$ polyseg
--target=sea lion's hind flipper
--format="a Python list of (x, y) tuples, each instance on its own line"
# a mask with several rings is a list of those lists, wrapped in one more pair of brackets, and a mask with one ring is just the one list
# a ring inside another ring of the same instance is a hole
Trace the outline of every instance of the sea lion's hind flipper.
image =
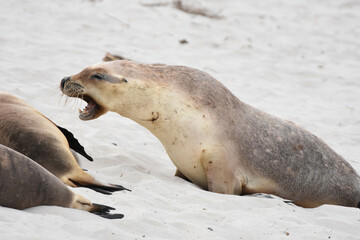
[(125, 190), (131, 192), (131, 190), (124, 187), (120, 185), (114, 184), (110, 184), (111, 188), (110, 186), (111, 189), (116, 189), (113, 191), (120, 191)]
[(123, 214), (119, 214), (103, 213), (94, 213), (97, 215), (104, 218), (109, 219), (121, 219), (125, 216)]
[(63, 133), (67, 140), (69, 144), (69, 147), (78, 153), (83, 156), (90, 161), (93, 161), (93, 158), (86, 153), (84, 148), (74, 136), (71, 132), (66, 129), (55, 124), (62, 133)]
[(113, 192), (126, 190), (127, 191), (132, 191), (120, 185), (115, 185), (111, 184), (111, 186), (97, 185), (93, 185), (83, 186), (89, 188), (97, 192), (102, 193), (107, 195), (111, 195)]
[(102, 217), (104, 218), (111, 219), (121, 219), (125, 216), (122, 214), (116, 213), (114, 214), (110, 213), (109, 214), (110, 210), (114, 210), (116, 209), (105, 205), (104, 205), (93, 203), (94, 211), (91, 211), (92, 213)]
[(100, 193), (107, 195), (112, 195), (112, 192), (110, 191), (105, 190), (101, 188), (93, 186), (85, 186), (88, 188)]
[(132, 191), (120, 185), (112, 184), (104, 185), (99, 182), (95, 181), (90, 182), (86, 181), (77, 180), (69, 179), (69, 181), (75, 185), (77, 187), (85, 187), (91, 189), (95, 191), (103, 194), (110, 195), (112, 194), (112, 192), (127, 190), (128, 191)]

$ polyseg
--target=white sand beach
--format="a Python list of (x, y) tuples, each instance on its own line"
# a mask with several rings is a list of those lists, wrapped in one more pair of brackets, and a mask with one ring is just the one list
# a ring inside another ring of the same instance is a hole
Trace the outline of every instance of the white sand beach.
[(207, 192), (188, 182), (174, 176), (175, 168), (159, 141), (147, 130), (134, 122), (115, 113), (109, 113), (93, 121), (80, 121), (77, 110), (86, 103), (61, 96), (59, 85), (62, 78), (79, 72), (89, 65), (100, 62), (107, 52), (145, 63), (162, 63), (172, 65), (183, 65), (206, 71), (225, 85), (241, 100), (268, 113), (294, 122), (321, 138), (360, 172), (360, 2), (356, 0), (298, 0), (292, 1), (270, 0), (264, 1), (242, 0), (181, 1), (184, 8), (205, 12), (207, 16), (187, 13), (175, 7), (174, 2), (169, 0), (137, 0), (127, 1), (105, 0), (76, 0), (30, 1), (0, 1), (0, 90), (20, 97), (59, 125), (73, 132), (95, 161), (90, 163), (82, 157), (82, 166), (98, 178), (127, 187), (133, 192), (118, 192), (108, 196), (83, 188), (71, 189), (94, 202), (116, 207), (116, 212), (126, 215), (122, 220), (108, 220), (84, 211), (43, 205), (22, 211), (0, 206), (0, 239), (74, 239), (78, 240), (87, 239), (255, 239), (360, 239), (360, 209), (328, 205), (307, 209), (286, 203), (280, 198), (223, 195)]

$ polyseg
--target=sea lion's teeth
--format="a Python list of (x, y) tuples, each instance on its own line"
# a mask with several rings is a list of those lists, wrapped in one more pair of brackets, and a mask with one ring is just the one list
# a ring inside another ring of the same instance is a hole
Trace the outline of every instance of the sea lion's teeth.
[(85, 109), (81, 110), (82, 109), (79, 109), (79, 113), (83, 115), (88, 113), (89, 112)]

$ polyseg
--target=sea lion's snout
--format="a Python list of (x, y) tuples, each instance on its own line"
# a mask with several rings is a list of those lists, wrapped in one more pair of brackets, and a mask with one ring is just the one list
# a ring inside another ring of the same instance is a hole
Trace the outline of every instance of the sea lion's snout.
[[(87, 79), (89, 74), (85, 74), (85, 78), (83, 73), (74, 76), (64, 77), (61, 81), (60, 86), (60, 90), (66, 95), (70, 97), (79, 98), (85, 101), (87, 104), (84, 109), (79, 109), (79, 116), (81, 120), (89, 120), (94, 119), (102, 115), (108, 111), (101, 104), (101, 100), (99, 104), (98, 102), (99, 100), (94, 93), (91, 93), (91, 89), (92, 85), (90, 84), (90, 94), (83, 84), (85, 81), (85, 85), (89, 85)], [(101, 74), (98, 74), (100, 78)], [(101, 81), (103, 80), (98, 80)]]
[(61, 81), (60, 87), (62, 91), (63, 90), (66, 83), (67, 82), (70, 80), (70, 77), (64, 77)]

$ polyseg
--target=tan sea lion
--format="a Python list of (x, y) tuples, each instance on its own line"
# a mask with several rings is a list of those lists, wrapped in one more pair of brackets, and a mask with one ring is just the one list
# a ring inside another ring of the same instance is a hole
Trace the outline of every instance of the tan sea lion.
[(107, 206), (93, 203), (82, 196), (71, 191), (68, 187), (52, 174), (44, 168), (24, 155), (0, 144), (0, 206), (8, 207), (18, 209), (24, 209), (36, 206), (45, 205), (52, 205), (73, 208), (92, 212), (107, 218), (122, 218), (123, 214), (110, 214), (109, 211), (115, 209)]
[(70, 138), (71, 133), (64, 129), (60, 130), (55, 124), (45, 117), (35, 109), (20, 99), (9, 94), (0, 92), (0, 143), (10, 148), (23, 154), (38, 163), (59, 178), (66, 184), (73, 187), (81, 186), (91, 188), (97, 191), (108, 194), (114, 191), (125, 190), (122, 186), (118, 185), (103, 183), (93, 177), (81, 169), (76, 160), (69, 147), (69, 143), (62, 131)]
[(322, 204), (334, 204), (355, 207), (359, 206), (360, 196), (360, 177), (350, 165), (321, 140), (312, 134), (292, 123), (267, 114), (242, 102), (223, 85), (207, 73), (187, 67), (155, 64), (143, 64), (125, 60), (97, 64), (88, 67), (76, 75), (62, 79), (60, 86), (63, 93), (71, 97), (79, 97), (88, 103), (86, 108), (80, 112), (80, 119), (85, 120), (95, 119), (108, 111), (113, 111), (131, 119), (148, 129), (160, 140), (177, 169), (176, 175), (183, 176), (202, 188), (218, 193), (237, 194), (270, 193), (291, 200), (296, 204), (305, 207), (316, 207)]

